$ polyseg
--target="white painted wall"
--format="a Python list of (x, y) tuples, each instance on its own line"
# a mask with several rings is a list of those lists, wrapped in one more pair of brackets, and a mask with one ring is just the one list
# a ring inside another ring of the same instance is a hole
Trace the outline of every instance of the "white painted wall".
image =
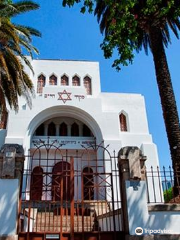
[(180, 234), (180, 211), (157, 211), (155, 212), (149, 212), (149, 217), (148, 221), (149, 229), (154, 230), (160, 230), (158, 229), (166, 230), (167, 232), (167, 234)]
[(18, 179), (0, 179), (0, 236), (3, 235), (12, 235), (16, 234), (16, 230), (17, 224), (16, 226), (17, 220), (18, 208), (19, 192)]
[(138, 184), (136, 189), (133, 188), (132, 183), (131, 181), (126, 181), (126, 187), (127, 209), (130, 235), (135, 235), (135, 229), (140, 226), (143, 230), (143, 235), (147, 235), (150, 234), (149, 230), (161, 230), (158, 232), (154, 233), (157, 234), (164, 234), (160, 231), (162, 231), (166, 230), (165, 234), (180, 234), (180, 211), (159, 211), (149, 212), (148, 210), (147, 199), (146, 186), (146, 182), (144, 181), (137, 182)]
[[(109, 148), (112, 153), (115, 150), (117, 154), (121, 147), (130, 146), (136, 146), (143, 149), (143, 153), (148, 156), (146, 164), (157, 166), (159, 163), (156, 148), (152, 141), (152, 137), (149, 133), (145, 106), (144, 97), (140, 94), (108, 93), (101, 93), (99, 67), (98, 62), (76, 61), (48, 60), (32, 60), (32, 64), (35, 74), (34, 76), (28, 72), (34, 83), (35, 91), (37, 90), (37, 80), (39, 75), (43, 73), (46, 77), (46, 85), (41, 96), (37, 95), (35, 99), (33, 99), (33, 107), (30, 111), (24, 99), (20, 99), (20, 109), (17, 115), (11, 110), (9, 118), (7, 136), (5, 142), (8, 143), (17, 143), (23, 145), (26, 152), (30, 147), (31, 138), (36, 128), (43, 122), (55, 117), (71, 117), (85, 123), (91, 130), (96, 138), (98, 145), (103, 139), (107, 145), (111, 144)], [(121, 132), (119, 124), (119, 115), (122, 111), (127, 116), (128, 132)], [(83, 79), (86, 75), (90, 76), (92, 80), (92, 95), (87, 95), (83, 83)], [(64, 102), (59, 99), (59, 93), (61, 93), (65, 90), (70, 94), (71, 100)], [(65, 74), (69, 77), (70, 85), (68, 86), (60, 86), (60, 79), (63, 74)], [(71, 79), (76, 74), (81, 78), (81, 86), (72, 86)], [(49, 78), (54, 73), (58, 79), (58, 86), (49, 86)], [(77, 95), (83, 96), (83, 100), (76, 97)], [(53, 97), (48, 96), (45, 94), (53, 94)]]
[[(33, 60), (32, 63), (33, 68), (35, 73), (33, 77), (31, 73), (31, 76), (34, 83), (35, 89), (37, 88), (37, 79), (38, 77), (41, 73), (46, 76), (46, 86), (49, 86), (49, 77), (54, 73), (57, 77), (58, 86), (60, 86), (60, 81), (61, 77), (65, 74), (69, 77), (69, 86), (67, 86), (67, 89), (71, 87), (72, 85), (72, 77), (77, 74), (80, 78), (81, 86), (82, 89), (84, 89), (83, 83), (83, 79), (85, 76), (89, 76), (92, 80), (92, 92), (94, 96), (98, 95), (100, 91), (100, 81), (99, 68), (99, 64), (98, 62), (78, 61), (74, 61), (54, 60)], [(55, 87), (51, 86), (49, 87), (53, 88)]]

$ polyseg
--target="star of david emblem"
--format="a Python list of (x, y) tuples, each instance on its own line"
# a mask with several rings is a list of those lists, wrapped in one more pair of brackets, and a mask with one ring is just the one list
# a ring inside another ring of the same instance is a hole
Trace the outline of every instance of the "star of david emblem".
[(65, 90), (62, 92), (58, 92), (59, 96), (58, 100), (62, 100), (65, 105), (66, 101), (67, 101), (71, 100), (69, 101), (73, 100), (71, 98), (71, 93), (69, 93)]

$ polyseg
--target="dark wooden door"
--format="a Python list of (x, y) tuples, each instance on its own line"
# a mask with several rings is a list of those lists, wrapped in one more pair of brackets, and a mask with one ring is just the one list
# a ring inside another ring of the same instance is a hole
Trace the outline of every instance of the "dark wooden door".
[(53, 167), (52, 174), (52, 200), (55, 201), (62, 201), (60, 200), (69, 201), (70, 199), (70, 164), (67, 162), (63, 162), (63, 161), (58, 163)]
[(32, 200), (36, 200), (40, 201), (42, 197), (43, 180), (43, 169), (40, 167), (38, 166), (34, 168), (31, 174), (31, 178), (30, 195), (30, 199)]
[(92, 168), (88, 167), (85, 167), (83, 170), (83, 184), (84, 196), (84, 200), (94, 200), (94, 183), (93, 172)]

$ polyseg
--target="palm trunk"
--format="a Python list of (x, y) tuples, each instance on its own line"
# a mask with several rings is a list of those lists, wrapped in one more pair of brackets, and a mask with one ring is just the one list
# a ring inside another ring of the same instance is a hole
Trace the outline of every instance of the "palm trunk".
[(8, 112), (7, 109), (3, 109), (0, 114), (0, 129), (6, 129), (8, 116)]
[[(156, 74), (157, 83), (158, 85), (161, 102), (163, 113), (164, 120), (170, 149), (171, 156), (172, 160), (172, 164), (175, 172), (179, 171), (180, 165), (180, 129), (178, 113), (176, 104), (175, 97), (172, 85), (171, 78), (168, 65), (164, 48), (162, 38), (161, 30), (155, 27), (151, 27), (149, 31), (150, 42), (154, 61)], [(177, 187), (176, 182), (176, 177), (175, 180), (175, 184)]]
[(6, 106), (6, 101), (4, 97), (4, 93), (2, 88), (1, 75), (0, 73), (0, 105), (1, 103), (0, 110), (0, 129), (6, 129), (7, 122), (8, 116), (8, 112)]

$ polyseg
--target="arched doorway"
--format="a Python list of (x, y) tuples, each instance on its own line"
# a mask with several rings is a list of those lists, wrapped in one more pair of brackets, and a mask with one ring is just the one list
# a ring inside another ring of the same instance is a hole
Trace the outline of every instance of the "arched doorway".
[(52, 170), (52, 200), (55, 201), (62, 201), (60, 200), (66, 201), (70, 201), (70, 163), (63, 161), (61, 162), (57, 162), (59, 163), (55, 164)]
[(40, 201), (42, 197), (43, 180), (43, 169), (40, 167), (38, 166), (34, 168), (31, 174), (31, 178), (30, 193), (30, 200), (36, 200)]
[(83, 190), (84, 200), (94, 200), (94, 183), (93, 172), (92, 168), (88, 167), (85, 167), (83, 170)]

